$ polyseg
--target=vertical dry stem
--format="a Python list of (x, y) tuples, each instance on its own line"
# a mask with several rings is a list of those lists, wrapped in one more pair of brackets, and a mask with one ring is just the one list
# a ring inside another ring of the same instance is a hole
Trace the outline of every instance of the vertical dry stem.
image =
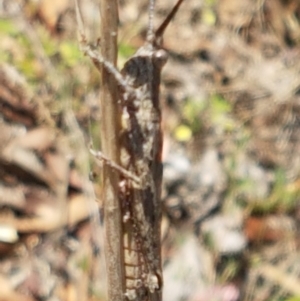
[[(104, 208), (105, 234), (105, 253), (107, 270), (108, 300), (113, 301), (120, 301), (124, 299), (123, 293), (124, 291), (123, 285), (124, 273), (122, 254), (120, 246), (122, 245), (121, 212), (118, 193), (119, 177), (118, 173), (108, 166), (104, 166), (102, 188), (103, 188)], [(120, 131), (120, 116), (117, 105), (118, 97), (118, 91), (116, 82), (114, 76), (102, 68), (101, 76), (102, 78), (102, 88), (100, 98), (100, 104), (102, 115), (101, 133), (102, 149), (104, 154), (114, 162), (119, 163), (119, 143), (118, 134)], [(117, 0), (100, 0), (101, 24), (101, 49), (102, 55), (105, 60), (116, 64), (117, 56), (117, 35), (118, 11)]]

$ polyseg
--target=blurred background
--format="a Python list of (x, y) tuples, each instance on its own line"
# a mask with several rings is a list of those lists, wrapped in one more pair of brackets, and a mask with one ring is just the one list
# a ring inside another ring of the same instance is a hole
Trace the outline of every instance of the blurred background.
[[(165, 34), (164, 45), (170, 56), (162, 75), (161, 104), (163, 113), (164, 151), (163, 221), (162, 228), (164, 280), (164, 301), (219, 301), (253, 300), (300, 301), (300, 295), (300, 202), (300, 59), (300, 2), (295, 0), (186, 0)], [(102, 203), (99, 176), (101, 169), (89, 155), (88, 146), (91, 140), (95, 148), (101, 148), (99, 125), (101, 114), (99, 104), (99, 73), (79, 50), (73, 0), (0, 0), (0, 290), (0, 301), (64, 301), (105, 300), (105, 268), (101, 222)], [(123, 0), (119, 2), (119, 68), (144, 43), (148, 19), (148, 2)], [(79, 1), (88, 38), (95, 45), (100, 45), (98, 3), (91, 1)], [(173, 6), (174, 0), (158, 0), (155, 9), (155, 26), (159, 25)]]

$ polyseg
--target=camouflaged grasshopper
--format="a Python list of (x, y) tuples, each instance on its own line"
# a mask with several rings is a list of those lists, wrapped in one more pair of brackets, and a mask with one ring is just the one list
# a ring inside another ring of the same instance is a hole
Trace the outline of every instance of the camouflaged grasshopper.
[(161, 113), (159, 99), (159, 91), (161, 71), (167, 60), (168, 54), (162, 47), (162, 37), (165, 30), (184, 0), (179, 0), (159, 28), (154, 32), (152, 23), (154, 7), (154, 0), (150, 0), (148, 33), (145, 44), (126, 62), (122, 70), (118, 71), (111, 63), (103, 59), (100, 53), (89, 46), (83, 33), (81, 33), (81, 49), (93, 61), (97, 68), (104, 67), (115, 79), (119, 88), (119, 111), (121, 115), (120, 150), (120, 167), (112, 163), (99, 152), (92, 152), (95, 156), (103, 160), (113, 168), (115, 167), (120, 173), (119, 194), (119, 200), (121, 205), (123, 221), (122, 226), (123, 243), (122, 247), (124, 259), (124, 297), (130, 300), (161, 300), (162, 278), (160, 237), (161, 209), (162, 153)]

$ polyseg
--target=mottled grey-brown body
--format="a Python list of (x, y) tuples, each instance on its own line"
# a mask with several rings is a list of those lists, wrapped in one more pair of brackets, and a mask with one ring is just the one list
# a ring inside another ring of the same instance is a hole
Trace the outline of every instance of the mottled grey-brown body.
[(161, 72), (167, 60), (168, 54), (162, 47), (162, 36), (165, 29), (183, 1), (179, 0), (167, 18), (154, 34), (150, 28), (145, 45), (140, 48), (133, 57), (128, 60), (121, 72), (125, 85), (120, 86), (120, 109), (122, 116), (122, 124), (120, 160), (122, 167), (135, 175), (140, 179), (139, 183), (123, 178), (120, 190), (120, 197), (123, 207), (123, 216), (124, 232), (123, 240), (126, 283), (126, 297), (130, 300), (161, 300), (162, 279), (160, 229), (161, 225), (161, 210), (162, 154), (161, 112), (159, 100), (159, 91)]
[[(124, 219), (124, 252), (126, 283), (126, 295), (128, 299), (147, 300), (154, 294), (160, 294), (162, 283), (161, 261), (160, 254), (160, 234), (161, 206), (160, 199), (162, 175), (162, 163), (161, 156), (162, 148), (161, 115), (159, 100), (159, 90), (161, 70), (167, 59), (167, 53), (150, 43), (140, 49), (125, 65), (121, 72), (127, 84), (133, 90), (121, 91), (122, 130), (121, 137), (121, 166), (136, 175), (140, 179), (139, 184), (124, 178), (125, 188), (121, 193), (121, 199), (124, 205), (124, 216), (130, 217)], [(153, 299), (160, 300), (157, 296)]]

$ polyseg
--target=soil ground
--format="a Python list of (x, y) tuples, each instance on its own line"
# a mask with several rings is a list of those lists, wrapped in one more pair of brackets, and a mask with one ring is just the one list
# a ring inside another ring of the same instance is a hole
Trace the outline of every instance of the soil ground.
[[(162, 75), (161, 96), (164, 134), (163, 245), (164, 271), (164, 300), (233, 300), (300, 300), (300, 255), (299, 251), (300, 195), (300, 75), (300, 3), (296, 0), (186, 0), (164, 37), (164, 44), (170, 56)], [(99, 91), (99, 74), (78, 49), (73, 3), (66, 1), (2, 1), (0, 12), (0, 270), (0, 301), (75, 300), (105, 300), (105, 265), (102, 252), (101, 199), (97, 173), (102, 171), (89, 156), (88, 146), (91, 139), (95, 147), (100, 147), (99, 135), (100, 111), (98, 103)], [(147, 27), (147, 1), (120, 1), (119, 66), (144, 42)], [(97, 41), (99, 21), (98, 5), (91, 1), (81, 1), (81, 8), (90, 41)], [(161, 0), (156, 2), (155, 25), (159, 24), (173, 5), (173, 0)], [(91, 170), (94, 175), (94, 183), (90, 181)]]

